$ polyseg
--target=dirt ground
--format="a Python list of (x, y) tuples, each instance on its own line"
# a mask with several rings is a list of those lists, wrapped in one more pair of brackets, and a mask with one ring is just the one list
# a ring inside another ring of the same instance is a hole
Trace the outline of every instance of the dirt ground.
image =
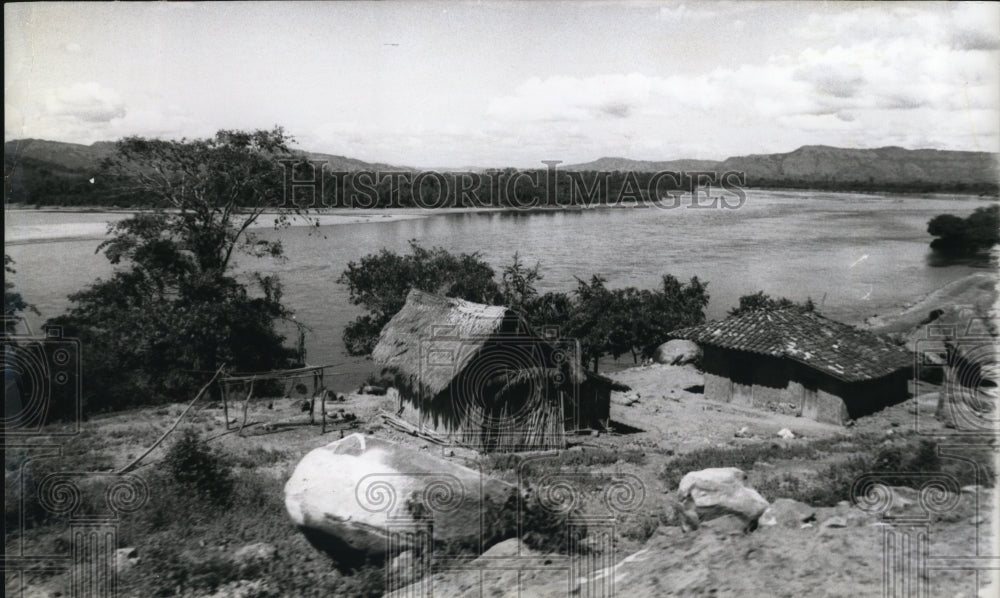
[[(618, 595), (645, 596), (676, 595), (870, 595), (882, 592), (886, 529), (921, 529), (927, 536), (932, 568), (916, 573), (933, 595), (970, 596), (992, 591), (984, 586), (988, 576), (963, 565), (1000, 567), (995, 542), (996, 505), (991, 491), (969, 490), (949, 516), (903, 524), (872, 521), (860, 527), (820, 527), (825, 519), (845, 514), (846, 505), (819, 510), (815, 523), (801, 528), (770, 527), (740, 536), (709, 529), (684, 534), (677, 526), (661, 525), (674, 488), (665, 483), (663, 473), (677, 457), (705, 448), (736, 449), (776, 445), (783, 447), (806, 446), (816, 440), (842, 438), (846, 444), (860, 435), (884, 437), (886, 442), (907, 435), (919, 418), (923, 428), (932, 420), (937, 398), (935, 387), (918, 387), (918, 397), (843, 427), (787, 415), (714, 402), (686, 389), (697, 385), (698, 372), (689, 367), (654, 365), (622, 370), (611, 375), (633, 389), (628, 393), (614, 393), (612, 404), (613, 433), (570, 436), (568, 453), (620, 454), (623, 458), (589, 465), (589, 473), (630, 474), (642, 482), (643, 497), (635, 510), (617, 521), (619, 534), (602, 561), (615, 569), (606, 571)], [(397, 410), (395, 397), (347, 393), (345, 402), (330, 402), (328, 410), (353, 414), (354, 421), (332, 425), (324, 435), (309, 419), (301, 398), (254, 399), (242, 435), (237, 430), (243, 413), (231, 405), (228, 431), (221, 404), (206, 401), (189, 412), (178, 428), (193, 427), (215, 448), (261, 462), (254, 469), (277, 478), (286, 476), (306, 452), (355, 432), (377, 435), (475, 467), (487, 462), (471, 450), (443, 447), (385, 425), (378, 412)], [(117, 471), (143, 452), (176, 420), (186, 405), (174, 405), (95, 417), (84, 423), (80, 435), (64, 444), (63, 453), (91, 471)], [(579, 580), (567, 582), (566, 573), (500, 571), (482, 574), (456, 570), (434, 581), (434, 596), (480, 595), (485, 596), (521, 596), (561, 596), (581, 592)], [(827, 460), (844, 456), (820, 454), (813, 457), (758, 463), (749, 471), (751, 483), (782, 472), (805, 477), (819, 475)], [(495, 547), (479, 561), (497, 564), (491, 557), (537, 557), (546, 562), (558, 557), (536, 554), (510, 540)], [(46, 543), (28, 533), (21, 536), (7, 532), (6, 543), (17, 542), (27, 552)], [(140, 476), (157, 468), (169, 440), (145, 459), (136, 472)], [(31, 596), (55, 596), (66, 580), (57, 578), (25, 594)], [(777, 433), (786, 427), (796, 438), (782, 439)], [(17, 451), (7, 453), (8, 472)], [(595, 505), (601, 497), (598, 492), (587, 499)], [(500, 470), (490, 474), (509, 477)]]

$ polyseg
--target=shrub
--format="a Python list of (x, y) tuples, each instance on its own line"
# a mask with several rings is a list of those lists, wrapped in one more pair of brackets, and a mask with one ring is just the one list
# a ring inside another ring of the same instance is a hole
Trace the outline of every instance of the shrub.
[(165, 468), (172, 481), (181, 487), (192, 492), (198, 497), (220, 506), (229, 504), (232, 498), (233, 480), (231, 466), (224, 457), (213, 451), (201, 440), (194, 429), (187, 428), (168, 451), (164, 461)]

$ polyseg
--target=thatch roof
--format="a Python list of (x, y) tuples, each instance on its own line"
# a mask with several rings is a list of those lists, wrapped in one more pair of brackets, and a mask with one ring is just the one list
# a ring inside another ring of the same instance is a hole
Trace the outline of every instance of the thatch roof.
[(669, 337), (690, 340), (704, 345), (792, 359), (837, 378), (850, 382), (878, 378), (912, 366), (914, 357), (910, 352), (879, 336), (824, 317), (814, 312), (804, 312), (794, 309), (778, 310), (756, 310), (723, 320), (670, 332)]
[[(399, 389), (411, 395), (419, 392), (427, 396), (435, 396), (445, 390), (456, 376), (489, 344), (493, 346), (502, 345), (505, 337), (522, 344), (528, 339), (543, 349), (542, 353), (550, 355), (557, 347), (535, 335), (518, 313), (501, 306), (490, 306), (453, 298), (449, 298), (413, 289), (409, 292), (405, 305), (384, 327), (372, 355), (374, 360), (396, 375)], [(611, 380), (586, 373), (577, 358), (576, 363), (566, 363), (572, 382), (579, 384), (586, 382), (611, 384), (615, 390), (619, 385)], [(543, 358), (542, 368), (554, 367), (549, 358)]]
[(394, 370), (399, 375), (409, 379), (408, 384), (415, 389), (419, 386), (425, 392), (435, 395), (443, 391), (488, 340), (508, 328), (517, 326), (516, 316), (501, 306), (489, 306), (458, 299), (445, 297), (413, 289), (408, 293), (405, 305), (384, 327), (371, 357), (378, 363)]

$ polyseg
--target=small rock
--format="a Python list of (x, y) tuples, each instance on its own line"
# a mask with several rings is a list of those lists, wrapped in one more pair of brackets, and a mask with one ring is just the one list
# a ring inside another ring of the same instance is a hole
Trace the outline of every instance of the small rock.
[(986, 517), (982, 515), (978, 515), (976, 516), (975, 516), (970, 519), (970, 523), (974, 525), (978, 525), (986, 521)]
[(736, 515), (745, 522), (744, 529), (753, 527), (769, 505), (768, 501), (746, 484), (747, 478), (744, 472), (735, 468), (709, 468), (704, 470), (689, 472), (681, 479), (676, 496), (684, 505), (685, 510), (693, 509), (701, 522), (728, 515)]
[(749, 431), (748, 427), (744, 426), (743, 425), (734, 435), (735, 437), (740, 438), (745, 438), (749, 436)]
[(137, 549), (133, 547), (129, 547), (125, 548), (117, 549), (115, 556), (116, 567), (118, 575), (122, 575), (136, 565), (139, 561)]
[(804, 503), (786, 498), (779, 498), (772, 503), (758, 521), (761, 526), (770, 526), (797, 527), (804, 523), (814, 521), (816, 517), (816, 509)]
[(780, 438), (787, 439), (794, 439), (795, 436), (793, 432), (787, 428), (782, 428), (777, 434)]
[(821, 529), (832, 528), (844, 528), (848, 526), (848, 524), (845, 518), (841, 516), (834, 516), (829, 519), (825, 520), (821, 525)]
[(977, 485), (969, 485), (961, 487), (961, 492), (964, 494), (978, 494), (981, 490), (981, 486)]

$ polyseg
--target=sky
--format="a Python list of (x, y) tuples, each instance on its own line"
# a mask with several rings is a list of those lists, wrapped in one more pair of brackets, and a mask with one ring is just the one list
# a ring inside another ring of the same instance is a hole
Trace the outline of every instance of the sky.
[(304, 149), (411, 167), (536, 167), (545, 159), (575, 164), (611, 155), (652, 161), (685, 158), (722, 159), (729, 156), (790, 151), (811, 143), (854, 148), (893, 146), (998, 152), (1000, 143), (1000, 3), (827, 3), (487, 2), (443, 3), (423, 1), (379, 3), (38, 3), (4, 4), (5, 139), (39, 138), (87, 144), (132, 135), (169, 138), (205, 137), (220, 129), (284, 127)]

